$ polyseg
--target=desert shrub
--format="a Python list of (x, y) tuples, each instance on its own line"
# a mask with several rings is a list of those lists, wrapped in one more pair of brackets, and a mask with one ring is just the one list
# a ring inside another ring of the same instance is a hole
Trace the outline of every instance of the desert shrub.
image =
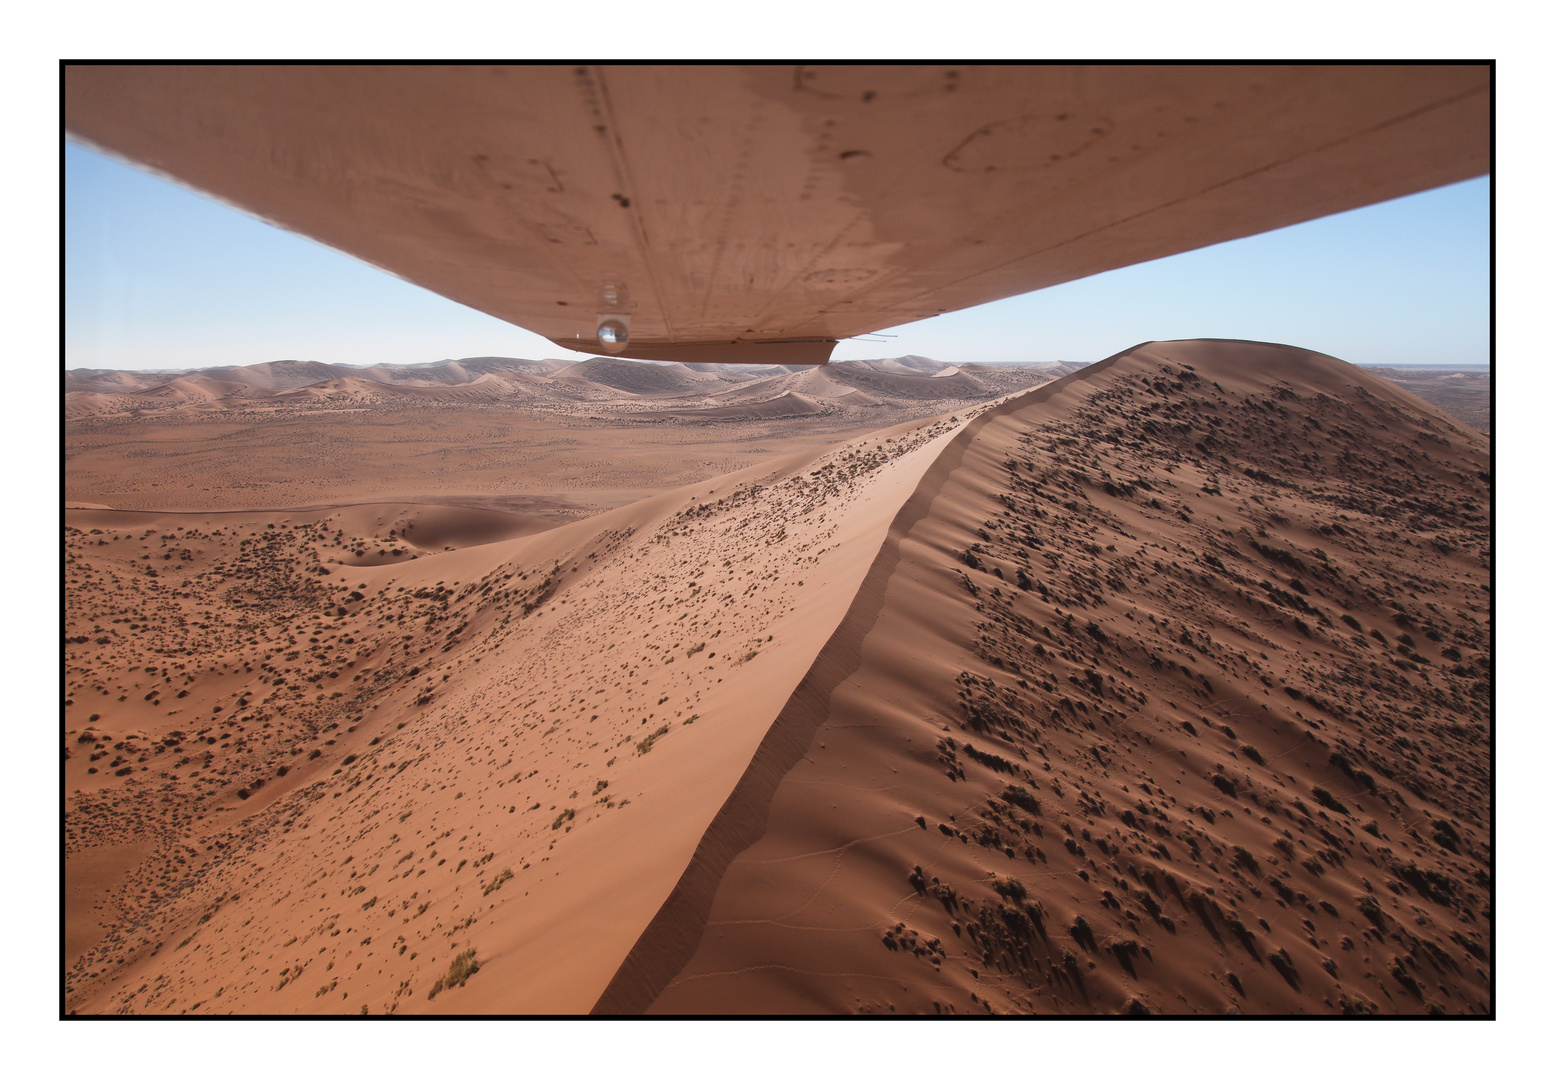
[(479, 965), (475, 951), (472, 947), (457, 955), (451, 962), (447, 973), (435, 983), (429, 992), (428, 999), (434, 999), (442, 990), (461, 987), (467, 982), (468, 978), (479, 970)]
[(1027, 890), (1023, 882), (1014, 877), (994, 881), (994, 889), (1002, 897), (1017, 902), (1024, 900), (1027, 896)]
[(1397, 872), (1399, 877), (1413, 887), (1424, 896), (1441, 905), (1451, 907), (1454, 901), (1456, 884), (1450, 877), (1436, 870), (1422, 869), (1412, 862)]
[(1368, 895), (1360, 898), (1358, 906), (1363, 916), (1379, 928), (1383, 928), (1383, 911), (1380, 904), (1373, 896)]
[(1418, 997), (1422, 994), (1421, 988), (1418, 981), (1399, 957), (1395, 957), (1389, 968), (1389, 974)]
[(1008, 784), (1000, 796), (1003, 801), (1023, 809), (1034, 815), (1041, 815), (1040, 801), (1023, 785)]
[(1336, 750), (1330, 754), (1329, 761), (1353, 781), (1375, 793), (1377, 789), (1376, 781), (1371, 775), (1363, 770), (1356, 769), (1344, 753)]
[(1321, 805), (1337, 813), (1349, 816), (1349, 810), (1344, 804), (1323, 787), (1315, 785), (1312, 789), (1313, 795)]
[(648, 736), (636, 744), (636, 753), (640, 755), (648, 753), (659, 738), (668, 733), (669, 729), (667, 725), (662, 725)]

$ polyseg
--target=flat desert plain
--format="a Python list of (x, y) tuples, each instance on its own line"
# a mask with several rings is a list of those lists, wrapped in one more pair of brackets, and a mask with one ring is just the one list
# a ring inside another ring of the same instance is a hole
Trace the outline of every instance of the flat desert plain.
[(1374, 373), (1291, 346), (1208, 340), (1148, 343), (1090, 366), (951, 366), (916, 357), (798, 369), (479, 359), (408, 368), (278, 364), (177, 373), (67, 373), (63, 1007), (79, 1014), (1028, 1013), (1484, 1014), (1491, 1004), (1489, 437)]

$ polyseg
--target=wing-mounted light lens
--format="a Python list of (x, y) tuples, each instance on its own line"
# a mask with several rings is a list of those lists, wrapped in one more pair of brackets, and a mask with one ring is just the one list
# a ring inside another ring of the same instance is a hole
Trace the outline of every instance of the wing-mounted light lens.
[(619, 353), (627, 346), (630, 332), (626, 317), (613, 315), (604, 318), (598, 325), (596, 333), (598, 343), (602, 350), (611, 354)]
[(627, 288), (624, 283), (610, 282), (600, 287), (596, 329), (596, 339), (601, 349), (606, 353), (617, 354), (626, 348), (630, 334), (630, 301)]

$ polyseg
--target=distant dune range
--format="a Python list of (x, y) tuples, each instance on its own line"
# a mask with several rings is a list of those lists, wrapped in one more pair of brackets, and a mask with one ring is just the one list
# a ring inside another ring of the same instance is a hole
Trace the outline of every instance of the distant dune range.
[(1368, 369), (1372, 373), (1395, 383), (1473, 428), (1488, 433), (1491, 427), (1491, 397), (1492, 375), (1487, 371), (1418, 368), (1400, 369), (1373, 367)]
[(67, 426), (67, 497), (94, 507), (66, 511), (66, 1008), (87, 1013), (865, 1012), (870, 1013), (1481, 1013), (1490, 1003), (1489, 439), (1375, 374), (1302, 349), (1239, 341), (1152, 342), (1070, 374), (902, 360), (758, 374), (604, 361), (592, 369), (460, 360), (448, 390), (350, 370), (231, 369), (134, 386), (119, 373), (72, 373), (71, 396), (142, 397), (134, 412), (85, 413)]
[(890, 424), (971, 407), (1067, 373), (1076, 365), (953, 367), (917, 356), (807, 368), (656, 364), (597, 358), (579, 363), (480, 358), (409, 367), (361, 368), (290, 362), (178, 374), (77, 371), (66, 373), (67, 502), (131, 509), (188, 510), (319, 507), (387, 499), (447, 502), (568, 521), (799, 450), (816, 450)]
[(853, 389), (879, 389), (879, 398), (855, 404), (875, 404), (895, 398), (913, 400), (978, 399), (1030, 385), (1032, 376), (1051, 377), (1073, 371), (1081, 365), (1052, 363), (1021, 365), (946, 365), (926, 358), (910, 356), (884, 360), (844, 362), (820, 367), (654, 363), (599, 357), (580, 362), (487, 357), (420, 365), (361, 367), (294, 361), (182, 372), (137, 372), (78, 369), (65, 372), (66, 414), (72, 418), (131, 412), (143, 415), (169, 408), (206, 407), (232, 412), (279, 404), (324, 401), (341, 405), (402, 400), (437, 403), (501, 402), (518, 405), (537, 399), (621, 405), (621, 396), (666, 399), (665, 407), (683, 413), (700, 405), (716, 408), (719, 397), (733, 393), (742, 402), (776, 398), (791, 390), (810, 390), (822, 398), (846, 397)]
[[(862, 406), (881, 403), (868, 395), (871, 387), (881, 391), (881, 399), (941, 400), (961, 388), (969, 400), (1015, 388), (1032, 371), (1050, 378), (1069, 373), (1080, 365), (1060, 363), (949, 366), (924, 357), (909, 356), (883, 360), (839, 363), (817, 368), (633, 363), (603, 356), (581, 362), (484, 357), (417, 365), (352, 366), (293, 361), (173, 373), (79, 369), (64, 373), (67, 419), (134, 413), (143, 416), (163, 408), (202, 407), (226, 412), (255, 408), (264, 400), (277, 404), (383, 404), (397, 400), (420, 403), (524, 402), (528, 397), (603, 401), (611, 390), (637, 395), (690, 397), (683, 407), (669, 401), (664, 412), (686, 418), (717, 418), (718, 401), (773, 401), (790, 392)], [(1371, 367), (1370, 372), (1398, 384), (1478, 430), (1489, 431), (1491, 375), (1475, 370)], [(932, 387), (901, 376), (955, 377), (955, 383)]]

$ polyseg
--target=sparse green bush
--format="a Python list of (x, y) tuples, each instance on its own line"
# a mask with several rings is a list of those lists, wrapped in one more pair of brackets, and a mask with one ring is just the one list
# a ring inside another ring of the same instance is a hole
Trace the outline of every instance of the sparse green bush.
[(1041, 812), (1040, 803), (1034, 794), (1021, 784), (1008, 784), (999, 797), (1005, 802), (1021, 808), (1034, 815), (1040, 816)]
[(1383, 910), (1375, 897), (1368, 895), (1362, 897), (1359, 901), (1359, 908), (1362, 915), (1380, 929), (1383, 925)]
[(1389, 968), (1389, 974), (1418, 997), (1422, 994), (1419, 982), (1409, 970), (1400, 958), (1395, 957)]
[(1323, 787), (1315, 785), (1312, 789), (1313, 795), (1321, 805), (1337, 813), (1349, 816), (1349, 810), (1344, 804)]
[(668, 733), (669, 729), (668, 725), (662, 725), (648, 736), (636, 744), (636, 753), (640, 755), (648, 753), (653, 747), (655, 743), (659, 738)]
[(447, 973), (434, 984), (428, 995), (428, 1000), (434, 999), (442, 990), (462, 987), (471, 975), (480, 970), (475, 950), (471, 948), (457, 955), (451, 962)]
[(1002, 897), (1017, 902), (1024, 900), (1027, 896), (1027, 890), (1023, 882), (1014, 877), (998, 879), (994, 882), (994, 890)]

